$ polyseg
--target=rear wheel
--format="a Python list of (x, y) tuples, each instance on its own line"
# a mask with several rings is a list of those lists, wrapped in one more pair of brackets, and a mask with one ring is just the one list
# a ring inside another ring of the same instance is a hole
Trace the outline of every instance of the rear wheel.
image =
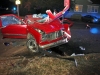
[(28, 39), (27, 42), (27, 46), (28, 50), (32, 53), (36, 53), (39, 52), (37, 43), (34, 37), (32, 37)]

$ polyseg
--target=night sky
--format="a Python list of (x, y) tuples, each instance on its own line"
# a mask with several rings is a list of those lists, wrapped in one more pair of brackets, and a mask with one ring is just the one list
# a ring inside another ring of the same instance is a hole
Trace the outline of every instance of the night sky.
[[(14, 3), (9, 0), (0, 0), (0, 7), (10, 7), (14, 5)], [(90, 0), (94, 3), (92, 4), (100, 4), (100, 0)]]
[(100, 4), (100, 0), (90, 0), (94, 3), (92, 4)]
[(0, 0), (0, 7), (4, 8), (7, 7), (11, 7), (15, 4), (9, 0)]

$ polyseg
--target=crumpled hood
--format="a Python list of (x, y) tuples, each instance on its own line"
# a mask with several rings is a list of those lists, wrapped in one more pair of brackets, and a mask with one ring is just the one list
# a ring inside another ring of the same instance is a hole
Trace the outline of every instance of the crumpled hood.
[(32, 27), (38, 29), (39, 29), (47, 33), (48, 33), (56, 31), (61, 30), (61, 28), (63, 28), (62, 24), (58, 23), (57, 24), (53, 22), (53, 23), (44, 24), (40, 24), (36, 23), (38, 24), (33, 24)]
[(36, 22), (32, 25), (30, 25), (34, 28), (42, 30), (46, 33), (54, 32), (62, 29), (63, 27), (63, 25), (61, 24), (59, 19), (58, 18), (64, 14), (69, 8), (69, 3), (63, 10), (55, 15), (54, 16), (50, 10), (47, 10), (46, 12), (51, 20), (50, 22), (44, 23), (40, 23)]

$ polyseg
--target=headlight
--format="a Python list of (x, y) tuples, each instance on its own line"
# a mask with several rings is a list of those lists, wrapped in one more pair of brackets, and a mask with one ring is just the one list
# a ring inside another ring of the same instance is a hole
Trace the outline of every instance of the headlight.
[(95, 18), (94, 20), (93, 18), (93, 22), (98, 22), (98, 19)]
[(99, 19), (95, 19), (96, 23), (98, 20)]
[(39, 29), (34, 29), (41, 34), (41, 41), (46, 41), (47, 39), (47, 34), (43, 31)]

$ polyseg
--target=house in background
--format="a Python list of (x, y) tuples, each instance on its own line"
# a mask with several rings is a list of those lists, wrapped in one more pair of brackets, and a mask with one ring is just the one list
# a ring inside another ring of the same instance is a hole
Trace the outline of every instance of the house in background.
[(96, 16), (96, 17), (100, 18), (100, 5), (96, 4), (94, 4), (89, 0), (71, 0), (71, 4), (69, 5), (71, 5), (69, 11), (68, 10), (65, 14), (65, 17), (73, 19), (79, 19), (80, 21), (81, 17), (81, 16), (90, 15)]

